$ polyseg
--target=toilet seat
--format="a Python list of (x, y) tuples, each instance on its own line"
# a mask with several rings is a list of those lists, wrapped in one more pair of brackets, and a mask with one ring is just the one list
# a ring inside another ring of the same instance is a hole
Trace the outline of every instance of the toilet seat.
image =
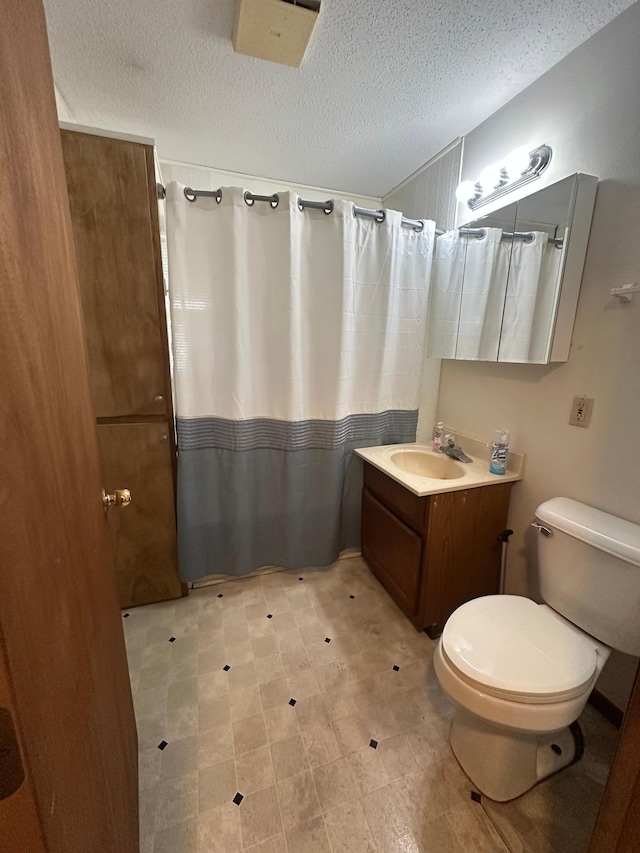
[(484, 694), (526, 704), (556, 703), (579, 696), (596, 680), (599, 642), (569, 623), (546, 605), (541, 605), (521, 596), (493, 595), (475, 599), (459, 607), (447, 621), (442, 636), (441, 648), (446, 661), (460, 679)]

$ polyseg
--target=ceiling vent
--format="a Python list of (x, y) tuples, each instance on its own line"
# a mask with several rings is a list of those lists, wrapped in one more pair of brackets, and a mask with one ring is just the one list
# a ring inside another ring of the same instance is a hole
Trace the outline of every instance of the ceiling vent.
[(300, 66), (320, 10), (320, 0), (238, 0), (238, 5), (233, 37), (233, 43), (235, 52), (295, 67)]

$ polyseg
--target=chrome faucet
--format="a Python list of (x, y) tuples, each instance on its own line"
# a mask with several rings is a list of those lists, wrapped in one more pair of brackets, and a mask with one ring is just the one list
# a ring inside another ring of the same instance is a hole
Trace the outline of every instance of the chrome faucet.
[(445, 437), (445, 443), (441, 446), (440, 451), (453, 458), (465, 463), (472, 463), (472, 458), (465, 454), (461, 447), (456, 445), (455, 438), (452, 434), (447, 434)]

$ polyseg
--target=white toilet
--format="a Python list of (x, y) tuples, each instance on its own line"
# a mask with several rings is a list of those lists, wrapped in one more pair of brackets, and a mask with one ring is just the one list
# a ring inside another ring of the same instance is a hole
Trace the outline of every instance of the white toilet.
[(542, 504), (536, 511), (538, 535), (538, 567), (543, 605), (521, 596), (499, 595), (480, 597), (461, 606), (449, 617), (435, 652), (434, 665), (441, 687), (455, 707), (450, 736), (451, 747), (462, 767), (481, 793), (497, 801), (513, 800), (541, 780), (578, 759), (583, 751), (577, 720), (612, 649), (640, 656), (640, 526), (567, 498), (555, 498)]

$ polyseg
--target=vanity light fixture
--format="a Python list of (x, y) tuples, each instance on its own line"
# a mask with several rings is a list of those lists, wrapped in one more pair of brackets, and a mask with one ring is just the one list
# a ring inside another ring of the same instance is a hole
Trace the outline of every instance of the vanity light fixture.
[(546, 144), (532, 150), (524, 146), (513, 151), (507, 156), (502, 164), (496, 163), (484, 168), (476, 182), (467, 180), (460, 183), (456, 191), (456, 199), (474, 210), (518, 188), (539, 177), (549, 164), (552, 156), (552, 149)]

